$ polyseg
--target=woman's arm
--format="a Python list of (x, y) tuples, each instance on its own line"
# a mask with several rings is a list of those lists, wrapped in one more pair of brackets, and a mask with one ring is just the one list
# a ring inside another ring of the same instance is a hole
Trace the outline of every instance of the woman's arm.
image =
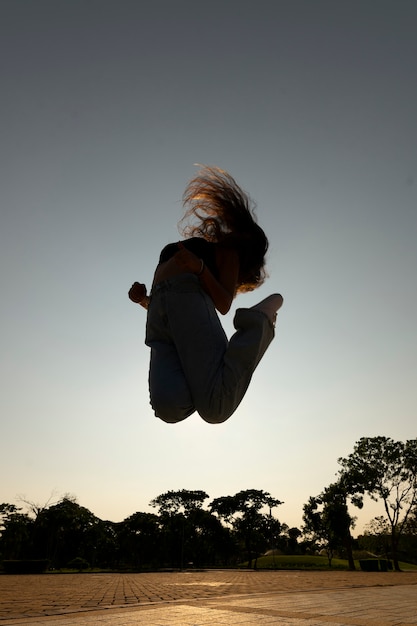
[(217, 279), (201, 259), (188, 250), (181, 244), (179, 244), (179, 250), (174, 257), (177, 264), (184, 271), (189, 271), (197, 275), (204, 289), (213, 301), (215, 307), (221, 314), (225, 314), (229, 311), (236, 293), (239, 269), (239, 260), (237, 252), (233, 250), (219, 247), (216, 250), (216, 262), (219, 272), (219, 278)]
[(139, 304), (147, 310), (149, 303), (149, 298), (147, 295), (147, 290), (145, 285), (135, 282), (130, 289), (128, 293), (130, 300), (135, 303)]

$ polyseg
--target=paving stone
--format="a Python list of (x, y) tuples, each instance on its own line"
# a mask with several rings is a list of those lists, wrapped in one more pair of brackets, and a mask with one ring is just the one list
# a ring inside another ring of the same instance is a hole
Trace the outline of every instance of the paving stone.
[(141, 574), (78, 574), (70, 575), (48, 574), (37, 576), (0, 576), (0, 626), (18, 625), (37, 626), (133, 626), (140, 623), (149, 626), (210, 626), (214, 625), (263, 626), (274, 624), (293, 626), (417, 626), (417, 572), (277, 572), (218, 570), (218, 571)]

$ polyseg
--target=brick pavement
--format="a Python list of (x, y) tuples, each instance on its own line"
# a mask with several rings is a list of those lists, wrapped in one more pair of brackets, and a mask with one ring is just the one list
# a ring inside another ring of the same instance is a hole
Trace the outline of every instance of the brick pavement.
[(23, 576), (0, 576), (0, 626), (16, 625), (45, 626), (132, 626), (137, 624), (156, 625), (195, 626), (236, 624), (261, 626), (268, 624), (328, 626), (352, 625), (359, 626), (417, 625), (417, 572), (324, 572), (287, 571), (265, 572), (224, 570), (219, 571), (137, 574), (98, 574)]

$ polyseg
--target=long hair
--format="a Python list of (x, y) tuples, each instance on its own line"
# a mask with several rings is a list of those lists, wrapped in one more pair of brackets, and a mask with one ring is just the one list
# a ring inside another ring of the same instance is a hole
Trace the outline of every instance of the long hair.
[(234, 248), (238, 252), (240, 262), (238, 292), (250, 291), (258, 287), (264, 282), (266, 275), (265, 268), (265, 256), (268, 249), (268, 240), (264, 232), (257, 223), (254, 211), (254, 204), (249, 195), (243, 191), (229, 173), (217, 167), (201, 166), (199, 172), (188, 184), (183, 195), (183, 202), (186, 212), (180, 223), (180, 232), (186, 237), (201, 237), (211, 242)]

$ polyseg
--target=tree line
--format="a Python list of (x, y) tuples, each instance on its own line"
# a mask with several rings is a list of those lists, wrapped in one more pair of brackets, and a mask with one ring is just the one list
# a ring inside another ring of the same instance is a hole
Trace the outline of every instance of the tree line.
[[(120, 522), (103, 521), (86, 508), (79, 505), (73, 497), (65, 496), (57, 503), (47, 507), (32, 506), (31, 513), (24, 513), (14, 505), (6, 504), (0, 505), (0, 513), (3, 519), (0, 540), (0, 552), (3, 560), (22, 559), (47, 559), (51, 567), (58, 569), (84, 563), (91, 567), (147, 569), (162, 568), (184, 568), (192, 563), (194, 567), (235, 565), (242, 560), (252, 561), (265, 545), (275, 545), (282, 532), (280, 543), (284, 542), (286, 530), (272, 514), (272, 509), (282, 503), (265, 491), (252, 489), (241, 491), (233, 496), (215, 498), (205, 510), (202, 505), (209, 496), (204, 491), (183, 489), (178, 491), (169, 491), (156, 497), (150, 504), (157, 509), (157, 513), (137, 512)], [(260, 512), (264, 506), (268, 506), (268, 513)]]
[[(395, 569), (400, 569), (399, 560), (402, 548), (406, 545), (409, 556), (417, 562), (417, 440), (398, 442), (386, 437), (364, 438), (357, 442), (350, 456), (338, 460), (341, 467), (336, 481), (325, 487), (321, 493), (310, 498), (303, 508), (303, 524), (301, 529), (289, 527), (274, 515), (274, 510), (283, 503), (264, 490), (246, 489), (233, 495), (215, 498), (205, 505), (209, 497), (206, 491), (185, 489), (163, 493), (150, 502), (156, 513), (136, 512), (121, 522), (104, 521), (79, 504), (74, 497), (64, 496), (57, 503), (40, 507), (30, 503), (28, 512), (13, 504), (0, 504), (0, 560), (45, 559), (51, 568), (82, 567), (143, 570), (169, 568), (235, 566), (245, 562), (250, 567), (256, 567), (256, 558), (269, 550), (289, 554), (326, 552), (330, 565), (334, 554), (347, 559), (351, 569), (355, 568), (354, 547), (382, 553), (393, 561)], [(351, 537), (356, 518), (351, 514), (352, 507), (363, 508), (365, 494), (377, 501), (382, 501), (385, 515), (371, 521), (368, 532), (355, 540)]]

